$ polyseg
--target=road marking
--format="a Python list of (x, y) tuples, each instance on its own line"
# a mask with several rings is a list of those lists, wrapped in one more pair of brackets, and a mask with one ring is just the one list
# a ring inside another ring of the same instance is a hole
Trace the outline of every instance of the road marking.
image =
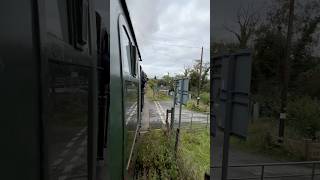
[(66, 166), (65, 167), (63, 171), (65, 173), (70, 172), (73, 168), (74, 167), (73, 164), (70, 164)]
[(76, 141), (79, 137), (80, 136), (77, 136), (75, 137), (70, 141)]
[(52, 163), (52, 166), (56, 166), (60, 164), (63, 160), (64, 159), (60, 158), (56, 160)]
[(84, 133), (85, 132), (87, 128), (86, 127), (84, 128), (80, 131), (80, 133)]
[(69, 147), (73, 146), (74, 142), (69, 142), (66, 146), (67, 148), (71, 148)]
[(70, 150), (71, 149), (67, 149), (63, 151), (60, 155), (60, 157), (62, 157), (66, 155)]
[(126, 115), (129, 115), (133, 109), (134, 110), (136, 108), (137, 102), (136, 102), (131, 105), (126, 113)]
[[(157, 101), (158, 105), (159, 106), (161, 111), (162, 111), (163, 117), (165, 116), (166, 112), (166, 110), (165, 112), (162, 106), (159, 101)], [(170, 121), (167, 122), (170, 124)]]
[(81, 146), (86, 146), (87, 142), (87, 139), (86, 139), (82, 141)]
[(75, 162), (79, 159), (79, 155), (78, 157), (77, 155), (73, 157), (70, 161), (70, 162), (74, 163)]
[(160, 121), (161, 120), (164, 125), (165, 123), (165, 119), (164, 119), (160, 109), (158, 106), (157, 102), (156, 104), (157, 101), (154, 101), (154, 102), (156, 106), (157, 111), (160, 117)]
[(133, 108), (126, 113), (129, 113), (130, 111), (130, 114), (128, 118), (126, 120), (126, 126), (132, 118), (136, 113), (135, 114), (136, 110), (135, 112), (137, 105), (135, 105), (134, 108)]
[(76, 154), (80, 155), (81, 154), (84, 152), (84, 148), (82, 147), (81, 147), (76, 150)]

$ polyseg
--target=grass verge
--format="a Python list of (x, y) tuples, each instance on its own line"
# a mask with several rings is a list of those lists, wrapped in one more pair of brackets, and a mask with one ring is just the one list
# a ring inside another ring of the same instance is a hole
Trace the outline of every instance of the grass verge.
[(146, 95), (150, 100), (155, 101), (166, 101), (171, 100), (171, 97), (162, 92), (156, 92), (154, 93), (152, 89), (148, 86), (147, 87), (146, 91)]
[(203, 179), (205, 172), (209, 172), (210, 164), (210, 137), (208, 128), (201, 128), (203, 129), (187, 130), (188, 129), (181, 130), (181, 138), (178, 157), (178, 165), (182, 173), (183, 179)]
[[(287, 160), (294, 161), (303, 160), (301, 154), (293, 152), (292, 149), (285, 144), (281, 144), (277, 143), (276, 135), (277, 133), (277, 129), (272, 120), (268, 119), (266, 120), (259, 120), (259, 121), (249, 125), (248, 132), (248, 136), (246, 140), (237, 138), (235, 137), (231, 137), (231, 144), (235, 146), (239, 149), (247, 152), (267, 155), (268, 156), (274, 159), (281, 160)], [(291, 132), (289, 128), (287, 130), (287, 134)]]
[(136, 173), (139, 179), (181, 179), (178, 167), (174, 156), (173, 147), (168, 138), (162, 130), (154, 130), (142, 136), (138, 149), (136, 165)]
[(142, 136), (138, 149), (136, 165), (136, 169), (137, 179), (203, 179), (205, 172), (209, 172), (210, 162), (210, 137), (208, 128), (204, 128), (193, 130), (182, 129), (180, 135), (180, 143), (176, 159), (174, 152), (174, 140), (175, 135), (167, 136), (163, 130), (153, 130)]

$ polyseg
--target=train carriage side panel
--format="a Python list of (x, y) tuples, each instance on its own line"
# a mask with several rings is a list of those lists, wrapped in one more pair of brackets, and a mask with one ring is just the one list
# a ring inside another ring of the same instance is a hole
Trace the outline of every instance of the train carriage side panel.
[(0, 92), (1, 136), (1, 153), (0, 157), (1, 161), (1, 179), (14, 179), (37, 180), (41, 178), (40, 145), (40, 129), (39, 125), (41, 108), (38, 103), (40, 100), (39, 94), (40, 90), (39, 73), (39, 44), (37, 32), (38, 32), (38, 25), (35, 12), (33, 11), (36, 7), (36, 3), (30, 0), (20, 1), (20, 0), (0, 1), (0, 77)]

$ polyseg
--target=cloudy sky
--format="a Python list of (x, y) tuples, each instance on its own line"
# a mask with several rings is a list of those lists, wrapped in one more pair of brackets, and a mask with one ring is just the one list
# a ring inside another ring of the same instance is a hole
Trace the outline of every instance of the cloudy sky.
[(203, 62), (209, 62), (210, 27), (210, 0), (128, 0), (127, 2), (139, 46), (143, 58), (142, 67), (149, 77), (157, 76), (160, 77), (168, 73), (171, 75), (182, 73), (185, 66), (192, 66), (195, 59), (200, 59), (201, 49), (202, 45), (204, 47)]

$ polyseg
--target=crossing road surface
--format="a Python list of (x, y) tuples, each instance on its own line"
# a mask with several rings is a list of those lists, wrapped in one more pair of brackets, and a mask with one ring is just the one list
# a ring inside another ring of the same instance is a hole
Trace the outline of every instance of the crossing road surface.
[[(149, 115), (149, 122), (145, 122), (145, 123), (149, 123), (149, 127), (153, 129), (156, 129), (161, 128), (165, 126), (166, 116), (166, 111), (171, 109), (173, 104), (171, 101), (152, 101), (146, 98), (145, 99), (145, 106), (146, 104), (144, 111), (148, 111), (149, 112), (148, 117)], [(209, 116), (205, 113), (201, 113), (193, 112), (189, 110), (183, 108), (182, 111), (181, 123), (184, 124), (190, 124), (191, 120), (191, 118), (194, 123), (198, 122), (199, 123), (208, 123), (209, 121)], [(175, 127), (178, 123), (179, 117), (179, 105), (176, 105), (175, 108), (175, 121), (174, 119)], [(169, 116), (169, 124), (170, 122), (170, 114)]]

